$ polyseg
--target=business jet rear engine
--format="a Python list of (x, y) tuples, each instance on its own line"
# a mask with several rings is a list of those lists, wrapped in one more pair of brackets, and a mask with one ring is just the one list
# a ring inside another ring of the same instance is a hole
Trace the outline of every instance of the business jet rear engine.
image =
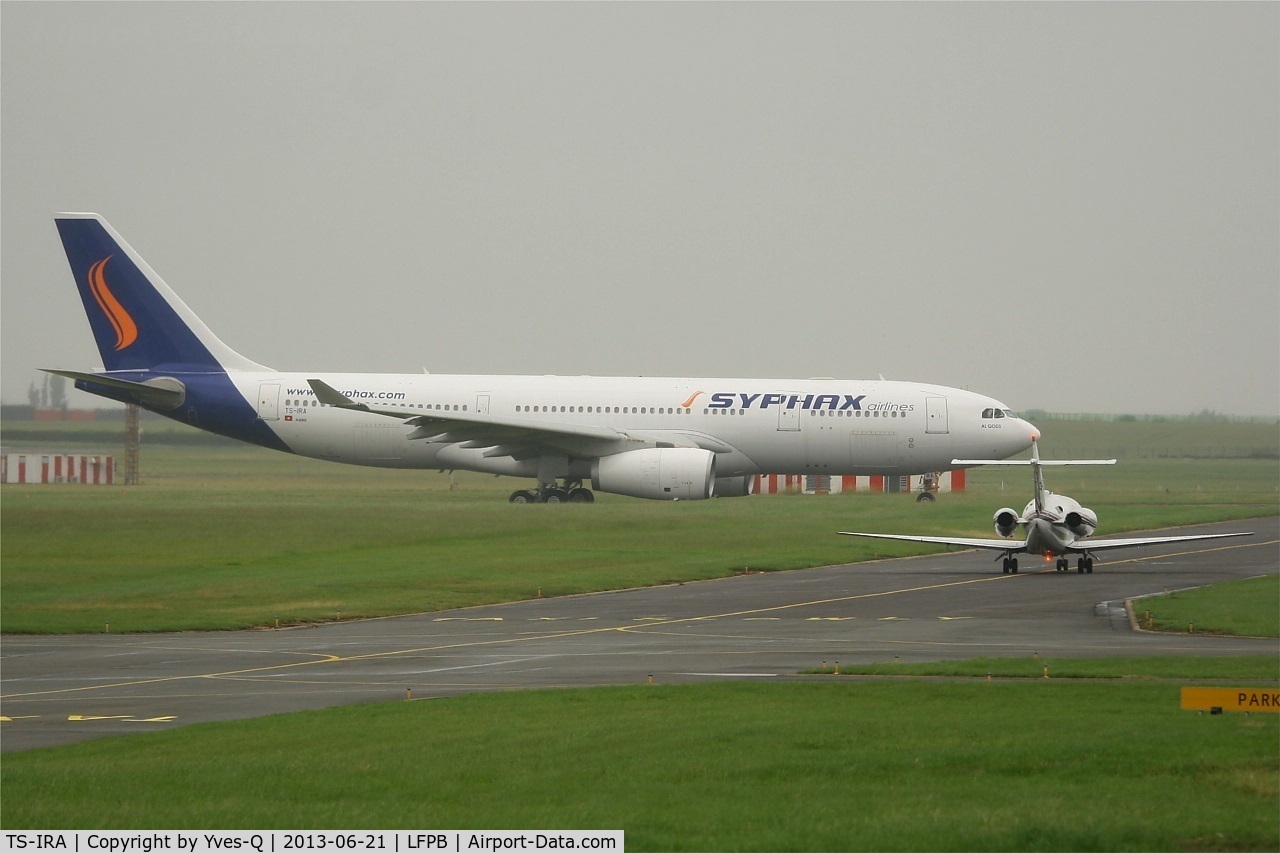
[(1097, 528), (1098, 522), (1096, 513), (1090, 509), (1083, 507), (1068, 512), (1065, 517), (1065, 522), (1069, 530), (1078, 538), (1084, 538), (1092, 535)]
[(711, 498), (715, 492), (715, 453), (699, 448), (652, 448), (626, 452), (597, 459), (592, 466), (593, 487), (599, 491), (635, 497), (662, 500), (696, 500)]
[(1011, 537), (1016, 532), (1019, 519), (1018, 514), (1011, 508), (1006, 507), (998, 510), (993, 519), (993, 525), (996, 533), (1002, 537), (1007, 538)]

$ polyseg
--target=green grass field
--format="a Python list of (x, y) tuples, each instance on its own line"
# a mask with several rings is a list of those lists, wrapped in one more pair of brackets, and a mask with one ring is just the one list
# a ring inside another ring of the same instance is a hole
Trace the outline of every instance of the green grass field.
[(1275, 850), (1280, 842), (1280, 719), (1276, 715), (1212, 716), (1180, 711), (1177, 685), (1056, 681), (876, 682), (817, 679), (802, 684), (622, 687), (498, 694), (333, 709), (240, 722), (212, 724), (4, 756), (1, 813), (5, 827), (71, 828), (624, 828), (630, 850)]
[[(976, 469), (965, 494), (947, 495), (933, 506), (917, 505), (906, 495), (778, 496), (665, 504), (606, 495), (590, 506), (510, 506), (504, 498), (520, 481), (459, 473), (455, 480), (436, 472), (380, 470), (335, 465), (216, 440), (203, 446), (159, 445), (144, 449), (141, 487), (4, 486), (0, 494), (1, 524), (0, 629), (7, 632), (75, 632), (146, 631), (244, 627), (384, 615), (555, 595), (725, 576), (743, 570), (780, 570), (926, 552), (931, 547), (837, 537), (840, 529), (990, 535), (989, 518), (999, 505), (1022, 506), (1029, 497), (1029, 478), (1019, 469)], [(1083, 500), (1099, 512), (1105, 533), (1277, 513), (1280, 477), (1275, 462), (1237, 459), (1140, 459), (1110, 468), (1065, 469), (1049, 485)]]
[(1192, 631), (1243, 636), (1280, 637), (1280, 576), (1272, 575), (1267, 577), (1253, 578), (1197, 589), (1182, 591), (1135, 601), (1134, 609), (1140, 625), (1156, 630), (1175, 631)]
[(1280, 426), (1277, 422), (1221, 423), (1185, 421), (1108, 421), (1030, 418), (1043, 432), (1041, 447), (1046, 458), (1116, 458), (1127, 461), (1146, 458), (1247, 458), (1276, 461), (1280, 458)]
[[(980, 659), (913, 663), (886, 662), (874, 664), (842, 666), (839, 675), (844, 676), (890, 676), (980, 678), (989, 676), (995, 678), (1140, 679), (1184, 679), (1223, 680), (1256, 685), (1280, 683), (1280, 660), (1274, 656), (1255, 655), (1230, 657), (1154, 658), (1050, 659), (1037, 657)], [(813, 674), (834, 674), (834, 665), (809, 671)]]
[[(341, 708), (180, 729), (6, 755), (0, 766), (0, 822), (7, 828), (623, 828), (632, 850), (1280, 850), (1280, 716), (1201, 715), (1178, 710), (1178, 680), (1276, 684), (1276, 660), (1265, 658), (1048, 661), (1032, 661), (966, 661), (929, 674), (960, 678), (814, 679), (802, 683), (652, 686), (521, 692)], [(583, 591), (925, 552), (925, 546), (851, 541), (837, 529), (986, 534), (995, 507), (1026, 503), (1029, 479), (992, 469), (971, 472), (969, 491), (926, 506), (896, 495), (783, 496), (666, 505), (603, 495), (595, 506), (511, 506), (504, 502), (515, 481), (458, 475), (454, 491), (442, 474), (347, 468), (216, 442), (146, 448), (143, 487), (3, 487), (0, 622), (5, 631), (88, 631), (226, 627), (394, 613)], [(1138, 459), (1112, 468), (1067, 469), (1049, 485), (1098, 509), (1105, 533), (1277, 513), (1280, 475), (1274, 462), (1239, 459)]]

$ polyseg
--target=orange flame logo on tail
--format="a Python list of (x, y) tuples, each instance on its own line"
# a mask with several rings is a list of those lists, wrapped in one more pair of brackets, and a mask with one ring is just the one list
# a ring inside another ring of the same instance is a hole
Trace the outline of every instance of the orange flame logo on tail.
[(135, 322), (108, 287), (105, 279), (104, 270), (106, 264), (114, 256), (112, 255), (95, 263), (90, 269), (88, 275), (88, 283), (97, 303), (112, 325), (117, 337), (116, 352), (125, 349), (137, 340), (138, 330)]

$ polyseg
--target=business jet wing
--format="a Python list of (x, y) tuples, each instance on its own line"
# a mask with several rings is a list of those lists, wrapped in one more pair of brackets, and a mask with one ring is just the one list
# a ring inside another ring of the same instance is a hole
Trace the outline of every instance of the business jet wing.
[[(1068, 553), (1079, 553), (1191, 541), (1226, 538), (1252, 535), (1251, 531), (1238, 533), (1188, 535), (1118, 539), (1084, 539), (1075, 541), (1066, 549)], [(1027, 550), (1025, 541), (971, 538), (898, 535), (840, 531), (841, 534), (861, 537), (938, 544), (943, 544), (1013, 553), (1023, 552)]]
[(938, 544), (954, 545), (962, 547), (995, 550), (1010, 553), (1022, 552), (1026, 550), (1026, 542), (1013, 539), (993, 539), (899, 535), (840, 531), (840, 535), (848, 535), (869, 538)]
[(1235, 533), (1188, 535), (1117, 539), (1084, 539), (1075, 541), (1070, 547), (1071, 552), (1086, 552), (1117, 549), (1128, 547), (1137, 547), (1180, 542), (1248, 536), (1252, 535), (1252, 531)]

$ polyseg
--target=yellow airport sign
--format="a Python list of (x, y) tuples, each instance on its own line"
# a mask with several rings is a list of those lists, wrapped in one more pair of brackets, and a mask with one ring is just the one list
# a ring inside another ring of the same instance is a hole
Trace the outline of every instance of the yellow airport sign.
[(1280, 689), (1270, 688), (1237, 687), (1221, 688), (1194, 687), (1181, 687), (1181, 708), (1185, 710), (1208, 710), (1219, 709), (1223, 711), (1262, 712), (1280, 713)]

